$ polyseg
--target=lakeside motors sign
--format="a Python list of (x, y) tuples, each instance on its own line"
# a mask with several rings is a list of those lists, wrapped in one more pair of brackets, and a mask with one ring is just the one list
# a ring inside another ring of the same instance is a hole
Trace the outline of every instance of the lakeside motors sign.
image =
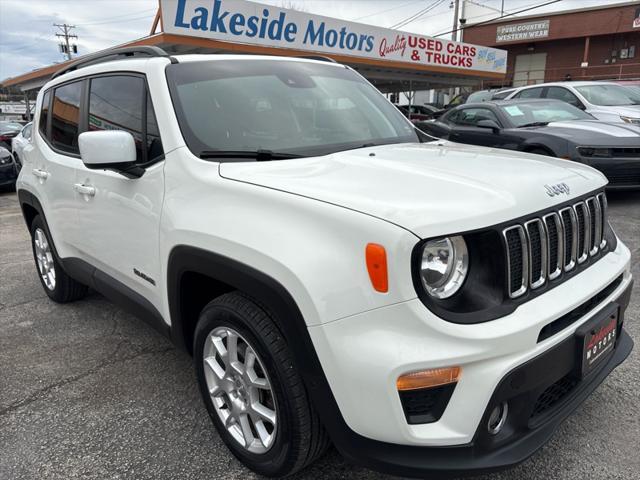
[(506, 72), (506, 51), (439, 39), (321, 16), (240, 0), (161, 0), (163, 27), (164, 33), (199, 37), (229, 42), (293, 49), (319, 53), (329, 53), (382, 60), (389, 60), (414, 64), (446, 67), (471, 72), (490, 72), (502, 74)]
[(550, 20), (543, 20), (541, 21), (515, 24), (500, 26), (497, 27), (496, 38), (496, 42), (506, 42), (526, 40), (534, 40), (540, 38), (544, 38), (549, 36)]

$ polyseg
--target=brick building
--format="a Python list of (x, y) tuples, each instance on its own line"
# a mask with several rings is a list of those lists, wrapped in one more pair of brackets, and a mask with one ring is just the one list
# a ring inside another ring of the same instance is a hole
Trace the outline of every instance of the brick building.
[(507, 75), (504, 81), (484, 82), (485, 86), (489, 85), (518, 86), (560, 80), (640, 79), (640, 2), (636, 1), (603, 6), (506, 19), (494, 22), (474, 25), (470, 24), (464, 29), (464, 42), (497, 47), (508, 51)]

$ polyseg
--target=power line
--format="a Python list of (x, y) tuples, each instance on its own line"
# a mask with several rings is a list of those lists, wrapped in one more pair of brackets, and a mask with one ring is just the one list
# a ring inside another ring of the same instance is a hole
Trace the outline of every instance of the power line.
[(502, 16), (504, 13), (504, 11), (482, 3), (477, 2), (473, 0), (463, 0), (468, 3), (481, 7), (488, 9), (501, 14)]
[(441, 4), (445, 0), (437, 0), (425, 8), (408, 17), (389, 28), (396, 29), (401, 28), (417, 20), (425, 14), (432, 10)]
[[(520, 10), (496, 17), (488, 20), (476, 23), (473, 25), (476, 26), (481, 25), (493, 22), (497, 20), (515, 15), (546, 6), (560, 2), (561, 0), (552, 0), (550, 1)], [(464, 27), (460, 27), (455, 29), (435, 35), (433, 37), (438, 37), (460, 31), (464, 29)]]
[[(472, 20), (476, 18), (482, 18), (492, 14), (490, 13), (483, 13), (485, 14), (481, 14), (471, 17), (466, 18), (468, 24), (470, 20)], [(538, 2), (532, 2), (534, 3), (529, 3), (525, 5), (522, 5), (517, 8), (525, 9), (529, 7), (538, 5)], [(506, 14), (503, 12), (507, 11), (509, 13), (510, 13), (514, 10), (503, 10), (500, 14), (501, 16)], [(479, 6), (484, 6), (490, 9), (492, 8), (486, 5), (482, 5), (477, 3), (474, 3)], [(497, 12), (500, 11), (497, 9), (493, 9)]]
[(390, 27), (392, 29), (396, 29), (401, 28), (415, 21), (422, 16), (435, 8), (445, 1), (443, 0), (437, 0), (425, 8), (408, 17), (401, 21)]
[(77, 26), (73, 25), (69, 25), (65, 23), (63, 24), (53, 24), (53, 26), (58, 27), (62, 33), (55, 33), (56, 37), (64, 38), (64, 44), (60, 44), (61, 52), (67, 55), (67, 59), (70, 60), (72, 59), (72, 50), (73, 48), (73, 53), (77, 53), (77, 45), (71, 46), (69, 40), (71, 38), (78, 39), (77, 35), (68, 33)]
[(352, 19), (352, 21), (356, 21), (359, 20), (373, 16), (378, 15), (389, 12), (389, 11), (396, 10), (400, 8), (403, 8), (410, 5), (418, 3), (422, 3), (423, 0), (416, 0), (397, 6), (391, 7), (391, 8), (376, 12)]
[(146, 9), (148, 10), (139, 11), (112, 17), (108, 17), (97, 22), (81, 23), (76, 25), (83, 26), (87, 26), (104, 24), (111, 23), (116, 23), (146, 18), (149, 18), (148, 15), (140, 16), (133, 18), (128, 17), (139, 15), (143, 13), (148, 13), (157, 11), (157, 9)]
[(118, 23), (123, 23), (144, 19), (149, 19), (149, 15), (146, 15), (137, 17), (129, 18), (125, 18), (117, 20), (113, 20), (101, 22), (97, 22), (89, 24), (78, 24), (81, 26), (90, 26), (107, 24)]

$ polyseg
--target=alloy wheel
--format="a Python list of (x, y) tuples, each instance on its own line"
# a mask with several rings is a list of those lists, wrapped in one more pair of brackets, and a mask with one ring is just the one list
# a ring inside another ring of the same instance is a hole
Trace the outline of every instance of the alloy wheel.
[(204, 372), (208, 390), (215, 410), (229, 434), (245, 449), (255, 454), (265, 454), (275, 442), (278, 424), (275, 396), (265, 368), (255, 350), (243, 336), (233, 329), (225, 326), (216, 328), (208, 335), (203, 354)]
[(54, 291), (56, 284), (56, 276), (54, 260), (52, 252), (45, 233), (42, 229), (37, 228), (34, 233), (34, 243), (36, 260), (39, 273), (45, 285), (49, 290)]

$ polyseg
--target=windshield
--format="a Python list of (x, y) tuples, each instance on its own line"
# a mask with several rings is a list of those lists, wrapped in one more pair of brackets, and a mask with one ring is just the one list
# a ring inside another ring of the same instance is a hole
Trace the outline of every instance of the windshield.
[(600, 106), (613, 106), (640, 105), (640, 91), (614, 84), (604, 84), (600, 85), (580, 86), (574, 88), (581, 93), (589, 103)]
[(569, 104), (559, 101), (537, 101), (533, 102), (521, 102), (511, 105), (501, 105), (500, 108), (504, 113), (516, 127), (520, 127), (533, 124), (546, 124), (552, 122), (578, 120), (593, 120), (592, 116)]
[[(167, 69), (169, 84), (180, 127), (190, 151), (199, 156), (205, 156), (205, 152), (235, 152), (235, 161), (247, 161), (238, 157), (238, 152), (268, 151), (301, 156), (314, 156), (371, 145), (419, 141), (416, 132), (400, 112), (373, 87), (351, 70), (331, 64), (277, 60), (253, 60), (219, 60), (169, 65)], [(223, 161), (234, 161), (234, 158), (216, 157)]]
[(467, 99), (465, 103), (470, 103), (483, 102), (491, 99), (492, 98), (492, 94), (491, 92), (487, 90), (482, 90), (484, 91), (478, 91), (470, 94)]
[(10, 122), (0, 122), (0, 131), (3, 132), (20, 131), (23, 127), (23, 125), (18, 123)]

